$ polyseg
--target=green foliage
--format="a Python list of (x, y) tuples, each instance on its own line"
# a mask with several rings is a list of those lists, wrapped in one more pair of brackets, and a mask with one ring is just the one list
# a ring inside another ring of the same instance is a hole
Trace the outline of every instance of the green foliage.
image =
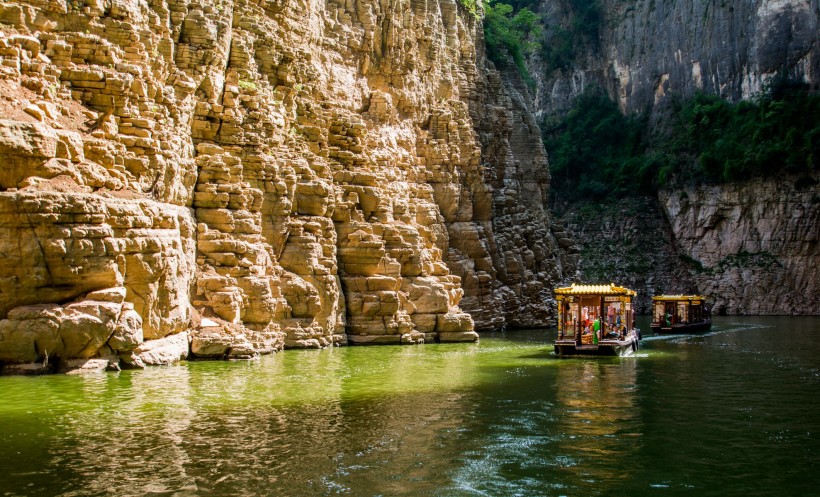
[(638, 117), (624, 117), (616, 106), (602, 91), (591, 90), (580, 96), (562, 122), (551, 129), (547, 129), (545, 144), (549, 155), (553, 184), (563, 194), (596, 200), (627, 195), (633, 193), (646, 193), (652, 190), (656, 173), (666, 165), (663, 155), (646, 152), (644, 139), (645, 119)]
[[(566, 22), (552, 27), (543, 37), (541, 16), (533, 12), (541, 3), (537, 0), (506, 0), (504, 4), (496, 0), (486, 0), (485, 5), (484, 31), (488, 57), (496, 63), (502, 62), (510, 56), (531, 89), (534, 83), (525, 65), (525, 56), (538, 51), (549, 68), (567, 69), (571, 66), (580, 47), (597, 46), (601, 21), (600, 0), (567, 0), (565, 4), (566, 12)], [(469, 11), (469, 4), (476, 0), (458, 0)]]
[(683, 177), (709, 182), (737, 181), (756, 176), (773, 176), (781, 174), (810, 177), (810, 172), (817, 169), (820, 150), (820, 96), (809, 93), (803, 86), (779, 82), (754, 100), (731, 104), (715, 96), (701, 94), (688, 101), (677, 104), (672, 111), (668, 133), (649, 135), (645, 118), (621, 115), (615, 104), (600, 90), (590, 90), (580, 96), (564, 119), (554, 126), (544, 126), (546, 148), (549, 154), (553, 183), (559, 195), (568, 199), (587, 198), (599, 200), (603, 198), (652, 193), (661, 185), (668, 186)]
[(697, 172), (706, 179), (712, 181), (734, 181), (756, 176), (768, 176), (783, 173), (798, 175), (807, 173), (817, 168), (820, 150), (820, 96), (809, 94), (804, 88), (782, 84), (772, 87), (755, 100), (731, 104), (715, 96), (702, 94), (678, 107), (674, 124), (678, 139), (674, 146), (680, 150), (693, 152), (697, 160)]
[(257, 86), (255, 82), (249, 80), (241, 79), (240, 79), (238, 83), (238, 86), (243, 89), (249, 91), (255, 91), (257, 90)]
[(575, 46), (573, 42), (573, 37), (571, 32), (565, 28), (559, 26), (555, 28), (549, 37), (543, 44), (542, 55), (548, 69), (568, 69), (571, 65), (575, 58)]
[(458, 0), (458, 3), (468, 11), (473, 17), (477, 17), (478, 13), (476, 0)]
[(484, 31), (488, 57), (494, 62), (501, 64), (506, 63), (507, 57), (511, 57), (526, 83), (532, 88), (535, 84), (526, 67), (524, 57), (538, 47), (538, 44), (530, 40), (538, 37), (540, 33), (539, 16), (528, 8), (524, 7), (517, 10), (511, 5), (503, 3), (499, 3), (494, 0), (488, 0), (485, 6)]

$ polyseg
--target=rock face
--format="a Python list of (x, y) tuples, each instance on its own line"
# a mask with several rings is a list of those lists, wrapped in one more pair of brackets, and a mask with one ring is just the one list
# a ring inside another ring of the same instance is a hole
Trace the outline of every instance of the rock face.
[(529, 93), (515, 67), (504, 67), (501, 73), (490, 72), (476, 82), (480, 85), (475, 93), (479, 99), (471, 108), (482, 149), (480, 168), (463, 177), (461, 198), (454, 202), (439, 203), (451, 207), (442, 209), (450, 236), (449, 265), (462, 278), (465, 294), (462, 305), (475, 319), (479, 330), (506, 327), (538, 327), (551, 321), (554, 301), (552, 290), (554, 283), (575, 276), (579, 255), (577, 249), (566, 237), (563, 226), (554, 221), (546, 205), (550, 181), (548, 165), (539, 129), (534, 120)]
[[(572, 49), (573, 61), (563, 70), (549, 70), (543, 58), (536, 57), (529, 61), (530, 71), (537, 83), (536, 106), (542, 116), (560, 114), (569, 108), (574, 98), (590, 84), (605, 88), (625, 113), (639, 112), (664, 107), (670, 95), (687, 98), (700, 91), (718, 95), (734, 102), (760, 92), (771, 77), (782, 71), (793, 78), (810, 83), (816, 88), (820, 81), (820, 39), (817, 34), (820, 27), (820, 6), (817, 0), (766, 0), (709, 2), (637, 0), (627, 2), (610, 0), (598, 1), (595, 16), (579, 16), (565, 1), (543, 0), (537, 9), (544, 14), (547, 36), (562, 28), (570, 31), (587, 30), (586, 37), (576, 35)], [(587, 25), (569, 27), (580, 18), (586, 19)]]
[(754, 180), (737, 184), (690, 187), (679, 190), (661, 190), (657, 197), (626, 199), (612, 205), (594, 206), (572, 206), (563, 215), (563, 220), (581, 250), (581, 280), (594, 282), (615, 281), (637, 290), (636, 310), (641, 313), (649, 313), (652, 295), (700, 293), (708, 296), (716, 313), (763, 315), (816, 315), (820, 291), (817, 281), (820, 264), (820, 196), (817, 192), (817, 178), (784, 178), (775, 180)]
[(700, 291), (714, 298), (716, 312), (734, 314), (817, 314), (817, 304), (820, 298), (820, 196), (815, 178), (813, 183), (805, 185), (805, 180), (766, 181), (758, 180), (729, 186), (689, 188), (682, 191), (662, 191), (658, 197), (674, 232), (676, 243), (696, 266), (692, 273)]
[(477, 340), (476, 330), (508, 325), (548, 324), (551, 285), (578, 260), (554, 241), (563, 228), (551, 222), (544, 206), (549, 182), (546, 160), (525, 90), (513, 73), (495, 71), (484, 59), (481, 22), (452, 0), (258, 2), (43, 0), (0, 5), (0, 150), (4, 160), (0, 176), (0, 360), (7, 364), (74, 358), (118, 357), (125, 366), (164, 364), (190, 356), (247, 358), (289, 347), (316, 347), (349, 343), (409, 343)]
[(651, 310), (651, 296), (658, 294), (690, 294), (699, 292), (689, 259), (681, 258), (676, 243), (676, 235), (671, 228), (664, 211), (655, 197), (636, 197), (605, 204), (575, 205), (563, 213), (563, 220), (576, 243), (581, 256), (579, 267), (581, 281), (604, 284), (612, 282), (637, 291), (637, 295), (634, 301), (636, 312), (647, 315)]

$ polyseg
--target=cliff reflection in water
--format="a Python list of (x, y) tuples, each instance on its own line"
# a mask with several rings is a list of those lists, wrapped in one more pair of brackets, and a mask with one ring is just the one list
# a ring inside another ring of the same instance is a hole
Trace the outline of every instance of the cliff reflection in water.
[(101, 495), (147, 495), (174, 490), (194, 489), (186, 465), (192, 460), (186, 445), (196, 427), (198, 415), (195, 405), (198, 393), (193, 384), (191, 371), (187, 367), (150, 368), (133, 374), (77, 378), (82, 393), (70, 410), (55, 418), (55, 424), (61, 428), (50, 441), (50, 457), (45, 462), (49, 464), (53, 479), (40, 482), (46, 495), (60, 489), (70, 496)]
[[(476, 347), (457, 345), (447, 352), (431, 355), (420, 348), (389, 347), (378, 353), (378, 362), (370, 351), (355, 349), (293, 352), (265, 358), (257, 363), (198, 363), (88, 378), (70, 378), (81, 391), (71, 407), (52, 420), (62, 428), (52, 433), (40, 463), (47, 465), (51, 480), (35, 483), (43, 494), (61, 487), (67, 495), (179, 495), (211, 493), (221, 495), (294, 495), (383, 491), (393, 495), (409, 495), (423, 488), (434, 490), (457, 448), (438, 435), (457, 432), (467, 405), (459, 391), (477, 379)], [(21, 478), (19, 487), (25, 487), (26, 476)]]

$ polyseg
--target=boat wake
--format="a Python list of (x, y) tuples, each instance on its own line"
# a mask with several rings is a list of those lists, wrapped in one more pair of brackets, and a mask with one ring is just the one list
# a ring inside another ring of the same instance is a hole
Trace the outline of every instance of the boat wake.
[(727, 325), (718, 327), (714, 325), (711, 330), (707, 332), (684, 334), (664, 334), (645, 336), (642, 338), (642, 342), (663, 341), (686, 341), (693, 338), (699, 338), (715, 336), (725, 334), (757, 329), (772, 328), (773, 325), (737, 323), (730, 323)]

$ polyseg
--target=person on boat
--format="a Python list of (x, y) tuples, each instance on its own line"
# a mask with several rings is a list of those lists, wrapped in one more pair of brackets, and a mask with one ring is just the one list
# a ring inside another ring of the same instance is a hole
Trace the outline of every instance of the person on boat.
[(601, 322), (600, 317), (596, 317), (593, 323), (593, 344), (597, 344), (600, 338)]

